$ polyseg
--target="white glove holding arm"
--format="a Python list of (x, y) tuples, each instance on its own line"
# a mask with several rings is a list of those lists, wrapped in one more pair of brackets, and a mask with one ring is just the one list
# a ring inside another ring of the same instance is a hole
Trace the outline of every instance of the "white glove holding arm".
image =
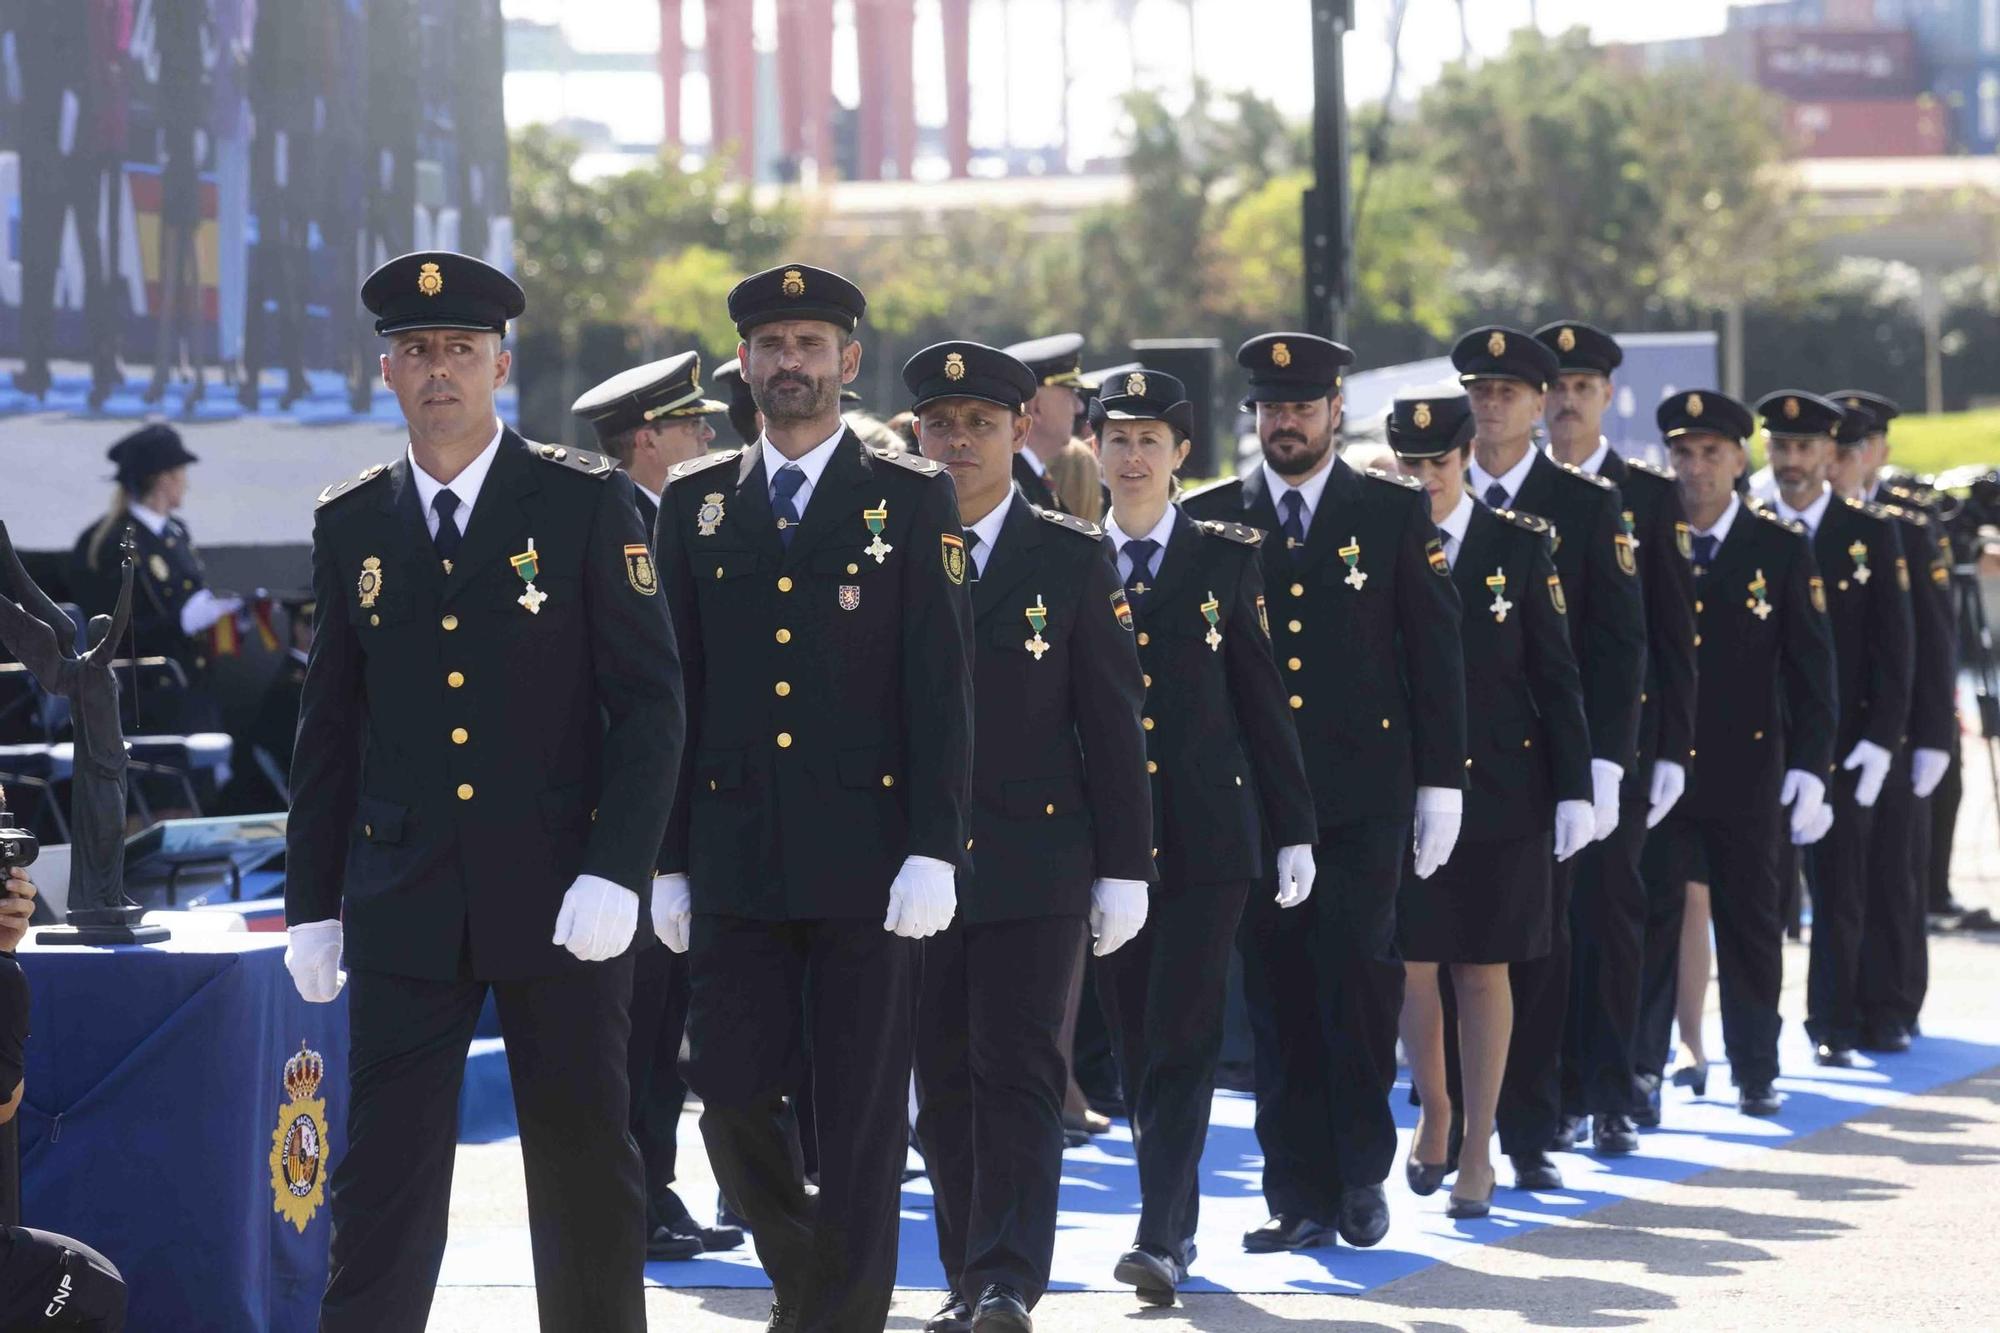
[(1415, 872), (1418, 878), (1427, 878), (1449, 859), (1458, 838), (1462, 822), (1463, 792), (1455, 788), (1419, 787), (1416, 792), (1414, 841), (1415, 847)]
[(1555, 810), (1554, 831), (1555, 860), (1559, 862), (1565, 861), (1593, 841), (1595, 826), (1595, 812), (1592, 802), (1577, 799), (1559, 800)]
[(1316, 863), (1311, 845), (1295, 845), (1280, 848), (1277, 853), (1276, 862), (1279, 890), (1275, 900), (1281, 908), (1295, 907), (1309, 898), (1316, 878)]
[(1856, 788), (1856, 803), (1865, 808), (1874, 806), (1878, 798), (1892, 762), (1890, 751), (1865, 739), (1857, 742), (1842, 766), (1844, 771), (1860, 770)]
[(657, 875), (653, 881), (650, 912), (654, 931), (665, 946), (675, 953), (686, 953), (690, 946), (691, 922), (691, 886), (687, 873)]
[(206, 587), (193, 592), (182, 606), (179, 619), (183, 635), (192, 636), (207, 630), (225, 616), (235, 614), (245, 604), (240, 596), (220, 597)]
[(1823, 779), (1802, 770), (1792, 769), (1785, 772), (1780, 797), (1780, 805), (1792, 807), (1789, 822), (1790, 837), (1794, 844), (1803, 845), (1813, 840), (1808, 834), (1815, 824), (1824, 804), (1825, 786)]
[(1811, 825), (1807, 828), (1802, 836), (1794, 839), (1799, 845), (1810, 845), (1822, 840), (1831, 829), (1834, 823), (1834, 808), (1829, 804), (1822, 804), (1818, 809)]
[(905, 938), (922, 939), (941, 931), (950, 924), (956, 909), (954, 866), (936, 858), (910, 854), (892, 881), (889, 906), (883, 928)]
[(1646, 828), (1651, 829), (1660, 823), (1684, 795), (1686, 787), (1686, 771), (1684, 765), (1671, 760), (1659, 759), (1654, 765), (1649, 796), (1650, 804), (1646, 818)]
[(1149, 890), (1145, 881), (1115, 879), (1099, 879), (1092, 884), (1088, 926), (1094, 939), (1093, 954), (1102, 957), (1114, 952), (1135, 937), (1145, 923), (1148, 914)]
[(1623, 774), (1622, 766), (1606, 760), (1592, 758), (1591, 765), (1593, 792), (1592, 802), (1594, 825), (1592, 841), (1604, 840), (1616, 830), (1619, 818), (1619, 790)]
[(636, 932), (639, 901), (637, 893), (599, 876), (580, 874), (566, 892), (558, 914), (552, 942), (567, 949), (581, 961), (603, 961), (620, 955), (630, 944)]
[(1912, 790), (1919, 799), (1930, 797), (1948, 772), (1951, 757), (1949, 751), (1920, 747), (1914, 750), (1912, 756)]
[(338, 918), (287, 927), (288, 942), (284, 962), (302, 998), (311, 1003), (327, 1003), (336, 998), (347, 976), (340, 968), (344, 939), (343, 924)]

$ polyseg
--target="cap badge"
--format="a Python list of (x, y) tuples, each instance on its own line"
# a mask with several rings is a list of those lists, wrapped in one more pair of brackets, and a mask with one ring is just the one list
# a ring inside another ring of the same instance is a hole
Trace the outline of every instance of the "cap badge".
[(782, 277), (781, 291), (784, 296), (790, 298), (796, 298), (804, 295), (806, 289), (803, 275), (799, 269), (787, 269)]
[(1126, 396), (1137, 397), (1144, 397), (1147, 392), (1147, 380), (1143, 374), (1133, 373), (1128, 376), (1125, 382), (1124, 391)]
[(1574, 330), (1566, 326), (1559, 333), (1557, 339), (1557, 349), (1565, 354), (1575, 349), (1577, 341)]
[(963, 379), (967, 373), (962, 354), (954, 352), (946, 355), (944, 363), (943, 372), (946, 379), (955, 382)]
[(1782, 410), (1784, 417), (1788, 420), (1797, 420), (1800, 415), (1800, 408), (1797, 398), (1788, 397), (1783, 401)]
[(418, 289), (422, 295), (433, 298), (441, 294), (444, 284), (439, 265), (434, 262), (427, 262), (421, 265), (417, 281)]
[(1418, 402), (1415, 406), (1412, 413), (1412, 422), (1417, 430), (1427, 430), (1431, 426), (1433, 418), (1429, 402)]
[(1847, 400), (1847, 406), (1852, 409), (1858, 409), (1862, 406), (1860, 400), (1856, 397), (1849, 397)]
[(1272, 364), (1281, 369), (1290, 366), (1292, 359), (1292, 355), (1286, 342), (1281, 341), (1273, 343), (1270, 353)]
[(1489, 335), (1486, 345), (1489, 356), (1498, 357), (1505, 355), (1507, 347), (1507, 339), (1503, 333), (1496, 330)]
[(1686, 401), (1686, 414), (1691, 418), (1697, 419), (1701, 417), (1704, 411), (1704, 401), (1699, 393), (1690, 393)]

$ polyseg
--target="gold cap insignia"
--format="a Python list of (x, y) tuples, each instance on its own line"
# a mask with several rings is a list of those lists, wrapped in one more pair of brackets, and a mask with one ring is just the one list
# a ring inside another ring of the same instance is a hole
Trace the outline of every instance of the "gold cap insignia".
[(1288, 346), (1285, 342), (1280, 341), (1273, 344), (1270, 352), (1272, 364), (1279, 368), (1285, 368), (1291, 364), (1292, 356)]
[(1124, 388), (1126, 396), (1143, 397), (1147, 392), (1147, 381), (1145, 375), (1138, 373), (1131, 373), (1127, 378)]
[(791, 298), (796, 298), (805, 294), (805, 285), (803, 274), (797, 269), (787, 269), (782, 277), (781, 291), (784, 296)]
[(1784, 417), (1789, 420), (1797, 420), (1800, 415), (1800, 407), (1797, 398), (1788, 397), (1783, 401), (1782, 410)]
[(946, 379), (955, 382), (964, 378), (966, 374), (966, 369), (962, 355), (955, 352), (946, 355), (943, 372)]
[(1847, 406), (1852, 409), (1859, 409), (1861, 405), (1860, 400), (1856, 397), (1849, 397), (1847, 400)]
[(421, 294), (427, 297), (435, 297), (441, 294), (444, 286), (439, 264), (433, 262), (427, 262), (421, 265), (417, 281), (418, 288)]
[(1507, 341), (1505, 335), (1497, 330), (1490, 335), (1486, 345), (1489, 355), (1495, 357), (1504, 356), (1507, 346)]
[(1574, 330), (1566, 326), (1560, 330), (1557, 339), (1558, 350), (1565, 353), (1574, 351), (1577, 341)]
[(1690, 418), (1700, 418), (1704, 411), (1704, 403), (1700, 393), (1691, 393), (1688, 397), (1686, 403), (1686, 412)]
[(1428, 429), (1432, 422), (1432, 413), (1428, 402), (1418, 402), (1415, 406), (1412, 413), (1412, 421), (1415, 427), (1420, 430)]

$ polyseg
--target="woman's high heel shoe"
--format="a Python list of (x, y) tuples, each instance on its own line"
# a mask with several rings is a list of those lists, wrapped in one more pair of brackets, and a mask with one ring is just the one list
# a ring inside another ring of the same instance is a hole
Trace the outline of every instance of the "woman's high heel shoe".
[(1710, 1063), (1704, 1058), (1684, 1066), (1674, 1071), (1670, 1079), (1674, 1085), (1691, 1088), (1695, 1097), (1705, 1097)]
[(1452, 1163), (1434, 1164), (1421, 1162), (1415, 1157), (1414, 1148), (1405, 1163), (1406, 1181), (1411, 1192), (1421, 1198), (1435, 1193), (1452, 1170)]
[(1444, 1215), (1450, 1219), (1461, 1220), (1482, 1218), (1489, 1215), (1496, 1180), (1489, 1183), (1482, 1197), (1474, 1198), (1462, 1196), (1454, 1191), (1451, 1195)]

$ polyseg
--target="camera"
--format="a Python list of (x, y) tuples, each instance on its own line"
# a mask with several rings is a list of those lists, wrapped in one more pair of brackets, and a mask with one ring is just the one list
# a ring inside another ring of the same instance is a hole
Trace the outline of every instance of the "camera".
[(0, 791), (0, 877), (15, 868), (25, 868), (37, 859), (39, 852), (39, 842), (30, 831), (10, 826), (12, 822), (7, 810), (4, 791)]

